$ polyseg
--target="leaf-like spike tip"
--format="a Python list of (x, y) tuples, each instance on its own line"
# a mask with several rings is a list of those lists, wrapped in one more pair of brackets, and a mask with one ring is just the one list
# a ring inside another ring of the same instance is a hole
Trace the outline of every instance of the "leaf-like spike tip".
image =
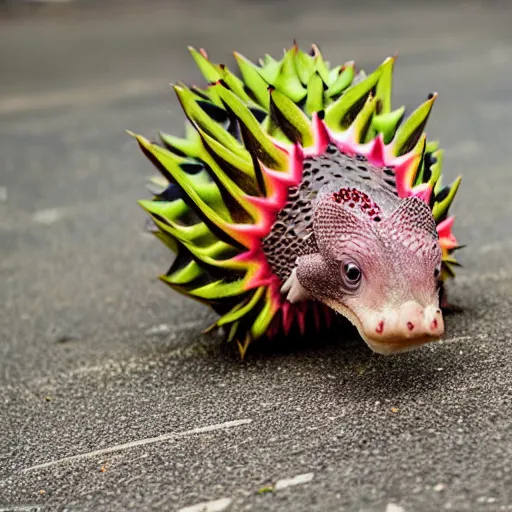
[(287, 158), (284, 152), (277, 148), (268, 137), (245, 104), (229, 90), (218, 85), (218, 93), (226, 105), (238, 119), (245, 136), (246, 141), (246, 145), (253, 146), (254, 151), (258, 154), (258, 159), (265, 165), (273, 169), (282, 171), (287, 169), (288, 165)]
[(328, 107), (326, 111), (325, 118), (326, 125), (335, 132), (344, 131), (349, 128), (353, 121), (366, 103), (368, 97), (375, 86), (381, 74), (382, 69), (382, 65), (362, 81), (357, 84), (350, 87), (346, 91), (339, 99)]
[(280, 128), (291, 141), (300, 143), (304, 147), (308, 147), (315, 143), (310, 121), (300, 108), (290, 99), (284, 94), (273, 88), (269, 87), (270, 97), (270, 108), (271, 114)]
[(437, 93), (432, 93), (427, 100), (414, 111), (398, 130), (393, 141), (393, 149), (396, 156), (400, 156), (406, 154), (415, 147), (422, 134), (434, 103), (437, 97)]
[(381, 66), (381, 75), (376, 86), (376, 93), (375, 95), (379, 103), (379, 114), (386, 114), (392, 111), (391, 110), (392, 76), (396, 57), (388, 57)]
[(234, 52), (234, 56), (236, 60), (246, 85), (253, 94), (256, 101), (268, 111), (269, 105), (269, 99), (267, 91), (268, 83), (263, 78), (255, 65), (246, 58), (237, 52)]
[(205, 51), (199, 51), (195, 50), (192, 46), (189, 46), (188, 49), (192, 56), (197, 66), (205, 78), (209, 83), (214, 82), (220, 79), (221, 75), (218, 67), (209, 61)]
[(452, 184), (448, 193), (445, 198), (439, 202), (435, 203), (432, 210), (434, 218), (437, 220), (441, 218), (448, 210), (455, 197), (461, 182), (463, 176), (459, 176)]
[(384, 143), (389, 144), (395, 135), (397, 129), (404, 117), (405, 107), (402, 106), (401, 108), (387, 113), (374, 115), (372, 119), (372, 126), (377, 133), (382, 133), (384, 137)]

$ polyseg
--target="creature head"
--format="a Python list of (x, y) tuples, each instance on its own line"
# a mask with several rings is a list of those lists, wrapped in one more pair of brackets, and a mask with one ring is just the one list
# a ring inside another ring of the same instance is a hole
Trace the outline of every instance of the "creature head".
[(324, 303), (350, 320), (373, 351), (382, 354), (390, 354), (410, 350), (442, 336), (444, 332), (443, 318), (439, 305), (438, 281), (442, 257), (435, 223), (428, 205), (415, 197), (398, 200), (392, 208), (386, 208), (387, 214), (365, 194), (354, 189), (343, 189), (338, 192), (320, 195), (317, 201), (314, 219), (314, 231), (318, 252), (297, 258), (296, 279), (307, 294)]

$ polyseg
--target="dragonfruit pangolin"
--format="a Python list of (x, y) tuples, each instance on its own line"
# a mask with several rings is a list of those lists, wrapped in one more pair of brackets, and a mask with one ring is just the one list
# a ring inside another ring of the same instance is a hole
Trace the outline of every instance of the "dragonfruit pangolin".
[(279, 333), (304, 333), (308, 327), (319, 328), (329, 324), (335, 311), (351, 321), (372, 350), (385, 355), (410, 350), (444, 335), (442, 309), (445, 279), (454, 276), (456, 240), (452, 233), (453, 218), (447, 215), (461, 179), (443, 187), (441, 177), (442, 152), (436, 142), (427, 142), (424, 128), (437, 94), (433, 94), (404, 121), (404, 108), (391, 108), (392, 74), (395, 58), (388, 58), (372, 73), (357, 72), (353, 61), (331, 68), (315, 45), (307, 54), (294, 45), (279, 62), (268, 55), (256, 65), (235, 52), (242, 79), (225, 66), (212, 63), (204, 50), (189, 50), (209, 85), (205, 89), (178, 84), (174, 88), (188, 120), (185, 139), (161, 133), (160, 144), (134, 134), (143, 152), (164, 176), (154, 180), (153, 199), (139, 202), (152, 217), (154, 234), (178, 255), (162, 280), (177, 291), (211, 306), (221, 316), (212, 327), (224, 328), (228, 341), (235, 340), (243, 357), (251, 341), (264, 336), (271, 337)]

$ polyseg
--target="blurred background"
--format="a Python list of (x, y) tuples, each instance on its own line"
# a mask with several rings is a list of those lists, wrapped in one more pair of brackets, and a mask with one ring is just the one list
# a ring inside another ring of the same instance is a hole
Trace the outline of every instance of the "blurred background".
[[(156, 280), (170, 265), (171, 253), (143, 230), (146, 217), (135, 201), (146, 197), (145, 180), (154, 170), (125, 131), (129, 129), (152, 138), (160, 129), (180, 136), (184, 118), (169, 84), (179, 81), (204, 85), (186, 46), (204, 47), (212, 59), (234, 68), (233, 49), (254, 60), (266, 53), (278, 56), (296, 40), (303, 49), (316, 42), (332, 64), (354, 59), (358, 67), (370, 71), (398, 51), (394, 80), (394, 108), (405, 104), (409, 113), (433, 91), (440, 93), (426, 129), (446, 149), (444, 171), (448, 183), (462, 173), (464, 179), (455, 203), (455, 235), (470, 247), (459, 254), (465, 268), (450, 289), (450, 299), (464, 310), (447, 321), (448, 336), (458, 340), (491, 335), (498, 341), (484, 354), (456, 343), (433, 355), (428, 352), (384, 362), (365, 380), (353, 365), (375, 361), (361, 343), (353, 342), (354, 353), (322, 352), (309, 360), (298, 354), (278, 363), (309, 376), (279, 382), (273, 399), (297, 405), (297, 418), (270, 414), (264, 429), (276, 435), (322, 413), (323, 404), (353, 412), (354, 429), (362, 431), (375, 424), (375, 440), (388, 430), (388, 419), (374, 419), (362, 426), (357, 423), (391, 388), (403, 403), (423, 395), (427, 405), (405, 428), (412, 436), (440, 412), (427, 406), (444, 402), (446, 390), (462, 390), (442, 412), (439, 425), (455, 425), (459, 406), (466, 401), (464, 368), (479, 376), (471, 393), (475, 393), (487, 371), (483, 361), (494, 361), (487, 391), (502, 397), (511, 373), (500, 362), (510, 361), (510, 344), (504, 334), (510, 332), (512, 184), (510, 130), (512, 115), (512, 5), (511, 1), (292, 0), (0, 0), (0, 383), (12, 399), (0, 415), (0, 431), (14, 434), (0, 437), (0, 477), (12, 474), (4, 459), (18, 468), (129, 439), (184, 428), (175, 417), (196, 426), (219, 420), (219, 402), (231, 409), (225, 420), (240, 412), (255, 418), (260, 414), (250, 410), (251, 399), (275, 385), (276, 367), (253, 366), (257, 379), (244, 379), (235, 353), (227, 367), (217, 367), (219, 352), (205, 360), (198, 356), (185, 364), (186, 372), (166, 373), (170, 351), (209, 343), (199, 333), (214, 317), (201, 306), (174, 293)], [(382, 497), (390, 493), (417, 504), (408, 510), (429, 510), (429, 500), (441, 499), (439, 493), (424, 499), (410, 496), (416, 468), (430, 468), (429, 454), (434, 453), (445, 464), (432, 481), (450, 476), (453, 453), (495, 457), (478, 476), (467, 472), (463, 456), (459, 473), (460, 504), (485, 481), (491, 488), (508, 444), (487, 445), (492, 427), (473, 417), (474, 433), (451, 435), (462, 444), (440, 443), (409, 453), (403, 444), (394, 453), (402, 457), (402, 471), (383, 483)], [(105, 361), (137, 363), (148, 356), (154, 364), (128, 379), (101, 371)], [(311, 369), (326, 362), (334, 383), (344, 383), (341, 391), (311, 398), (308, 393), (323, 377)], [(3, 489), (5, 499), (31, 501), (41, 484), (13, 479)], [(62, 375), (73, 375), (51, 391), (62, 399), (41, 405), (40, 379), (60, 379)], [(196, 477), (215, 488), (218, 475), (212, 472), (207, 480), (196, 470), (189, 474), (191, 494), (176, 494), (176, 503), (193, 502)], [(55, 503), (66, 503), (65, 494), (94, 484), (78, 475), (68, 487), (62, 476)], [(181, 410), (171, 395), (184, 387), (195, 390), (203, 402), (188, 402)], [(306, 509), (335, 510), (336, 479), (333, 488)], [(217, 395), (224, 371), (230, 374), (238, 395)], [(287, 450), (283, 445), (265, 459), (251, 458), (269, 469)], [(346, 452), (345, 467), (360, 469), (360, 452)], [(139, 504), (152, 501), (152, 493), (134, 498), (130, 486), (114, 483)], [(96, 380), (85, 375), (99, 375), (117, 390), (97, 390)], [(103, 417), (125, 418), (108, 427), (95, 417), (100, 412)], [(328, 443), (311, 449), (311, 460), (329, 450)], [(506, 410), (487, 400), (498, 422)], [(356, 485), (347, 506), (362, 498)], [(176, 483), (170, 476), (159, 492)], [(316, 440), (312, 429), (303, 439)], [(230, 485), (244, 485), (233, 476)], [(334, 500), (322, 508), (323, 498)]]

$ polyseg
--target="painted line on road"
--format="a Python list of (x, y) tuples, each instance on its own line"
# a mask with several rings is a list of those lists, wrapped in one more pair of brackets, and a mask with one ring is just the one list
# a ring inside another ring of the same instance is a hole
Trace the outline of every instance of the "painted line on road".
[(230, 498), (223, 498), (216, 500), (207, 502), (203, 502), (190, 506), (181, 509), (177, 512), (221, 512), (225, 510), (229, 506), (230, 506), (233, 500)]
[(240, 419), (212, 425), (196, 428), (181, 432), (164, 434), (156, 437), (142, 439), (97, 450), (71, 456), (25, 468), (20, 472), (24, 473), (53, 466), (60, 464), (93, 457), (129, 449), (141, 446), (178, 439), (184, 437), (237, 427), (251, 423), (253, 419)]
[(386, 512), (405, 512), (405, 509), (402, 507), (392, 503), (389, 503), (386, 508)]
[(291, 478), (285, 479), (281, 479), (277, 481), (273, 489), (277, 491), (293, 486), (300, 485), (308, 483), (312, 481), (314, 477), (314, 472), (309, 473), (301, 474)]
[(446, 339), (442, 339), (438, 341), (440, 342), (445, 343), (453, 343), (462, 341), (475, 340), (479, 340), (488, 338), (488, 334), (483, 334), (479, 335), (465, 335)]

